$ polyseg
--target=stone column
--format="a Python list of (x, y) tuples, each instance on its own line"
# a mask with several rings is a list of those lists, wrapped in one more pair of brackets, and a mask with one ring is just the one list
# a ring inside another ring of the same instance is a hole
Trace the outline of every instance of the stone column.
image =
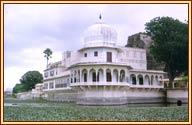
[(47, 82), (48, 86), (47, 84), (48, 87), (48, 91), (49, 89), (49, 82)]
[(151, 86), (151, 76), (149, 74), (148, 77), (149, 78), (147, 82), (149, 86), (150, 84)]
[(117, 72), (118, 79), (117, 81), (119, 84), (120, 80), (120, 70), (118, 68), (118, 74)]
[(90, 82), (89, 75), (89, 69), (87, 69), (87, 82)]
[(69, 81), (69, 84), (71, 84), (71, 72), (69, 75), (69, 79), (68, 77)]
[(82, 70), (80, 69), (79, 70), (80, 72), (79, 76), (80, 74), (79, 79), (80, 84), (81, 82)]
[(106, 79), (106, 68), (104, 68), (103, 71), (103, 82), (104, 82), (108, 81)]
[(136, 85), (139, 85), (138, 74), (136, 74)]
[(172, 88), (175, 88), (174, 84), (175, 84), (174, 80), (172, 83)]
[(95, 68), (96, 76), (96, 83), (98, 79), (97, 80), (98, 69)]
[(55, 80), (53, 80), (53, 89), (55, 89)]
[(114, 70), (112, 67), (111, 72), (111, 78), (112, 76), (111, 80), (113, 84), (115, 82), (114, 77), (113, 69)]

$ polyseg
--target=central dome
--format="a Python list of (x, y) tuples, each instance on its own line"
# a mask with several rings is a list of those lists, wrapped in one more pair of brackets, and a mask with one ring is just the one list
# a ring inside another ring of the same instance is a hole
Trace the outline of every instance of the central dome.
[(117, 34), (116, 30), (109, 25), (105, 24), (101, 22), (99, 22), (94, 24), (89, 27), (88, 28), (85, 32), (84, 42), (84, 46), (95, 46), (112, 45), (116, 45), (117, 39)]

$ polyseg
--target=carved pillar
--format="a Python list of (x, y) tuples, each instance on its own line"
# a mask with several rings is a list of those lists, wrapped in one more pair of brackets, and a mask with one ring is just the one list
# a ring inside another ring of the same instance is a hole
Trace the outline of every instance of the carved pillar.
[(80, 74), (79, 79), (80, 84), (81, 83), (82, 71), (83, 70), (79, 69), (80, 73), (79, 76)]
[(106, 79), (106, 68), (104, 68), (103, 71), (103, 82), (104, 82), (108, 81)]

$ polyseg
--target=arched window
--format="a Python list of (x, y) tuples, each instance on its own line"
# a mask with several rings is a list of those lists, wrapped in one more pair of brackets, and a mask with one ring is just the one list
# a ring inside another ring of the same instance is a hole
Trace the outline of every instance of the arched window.
[(145, 75), (145, 81), (149, 86), (150, 84), (150, 80), (148, 75)]
[(71, 83), (73, 83), (73, 74), (71, 74)]
[(89, 78), (92, 82), (96, 82), (96, 73), (95, 69), (91, 69), (89, 75), (90, 75)]
[(118, 71), (119, 70), (115, 69), (113, 71), (113, 80), (114, 82), (118, 82)]
[(87, 82), (87, 73), (84, 73), (84, 82)]
[(99, 71), (97, 74), (97, 82), (99, 82)]
[(124, 82), (125, 80), (125, 72), (126, 71), (122, 70), (120, 72), (120, 82)]
[(159, 82), (161, 86), (163, 82), (162, 79), (163, 81), (162, 76), (161, 76), (159, 77), (160, 81)]
[(98, 71), (97, 76), (97, 81), (100, 82), (98, 81), (103, 81), (103, 69), (100, 68)]
[(77, 73), (78, 72), (74, 71), (74, 83), (76, 83), (77, 77)]
[(151, 85), (153, 85), (154, 80), (154, 76), (152, 74), (151, 79)]
[(77, 82), (80, 82), (80, 70), (78, 70), (78, 71), (77, 75), (78, 73), (77, 78)]
[(138, 75), (139, 85), (143, 85), (143, 76), (142, 75)]
[(112, 80), (111, 74), (111, 70), (109, 69), (107, 69), (106, 72), (106, 80), (107, 82), (111, 82)]
[(156, 74), (155, 78), (155, 82), (158, 86), (159, 82), (158, 77)]
[(95, 82), (96, 82), (96, 72), (93, 72), (92, 75), (92, 81)]
[(135, 85), (136, 85), (136, 75), (135, 74), (131, 74), (130, 76), (132, 84)]
[(88, 70), (84, 69), (82, 71), (82, 76), (83, 82), (87, 82), (87, 71)]

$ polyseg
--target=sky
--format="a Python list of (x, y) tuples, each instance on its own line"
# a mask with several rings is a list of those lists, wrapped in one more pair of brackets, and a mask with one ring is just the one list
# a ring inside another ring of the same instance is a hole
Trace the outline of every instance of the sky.
[(128, 36), (132, 35), (136, 33), (145, 31), (145, 23), (156, 17), (168, 16), (179, 20), (183, 22), (188, 19), (188, 9), (186, 4), (6, 4), (4, 8), (4, 90), (11, 90), (19, 81), (23, 74), (29, 71), (36, 70), (42, 73), (46, 66), (46, 60), (44, 57), (43, 51), (47, 48), (50, 48), (53, 52), (52, 59), (51, 57), (50, 62), (58, 61), (62, 59), (62, 52), (68, 50), (77, 50), (81, 48), (83, 44), (83, 38), (84, 32), (87, 28), (95, 23), (99, 21), (99, 16), (101, 13), (103, 22), (110, 25), (116, 29), (118, 34), (118, 45), (124, 46), (126, 45)]

